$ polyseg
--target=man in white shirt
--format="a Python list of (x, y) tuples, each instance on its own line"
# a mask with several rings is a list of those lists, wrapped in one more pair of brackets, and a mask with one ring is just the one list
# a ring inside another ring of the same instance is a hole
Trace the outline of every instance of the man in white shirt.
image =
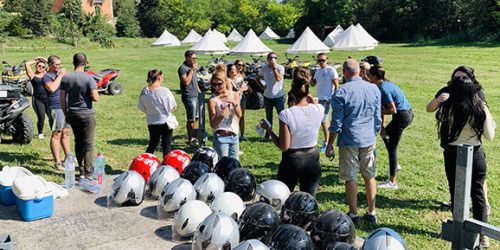
[(324, 106), (325, 109), (323, 118), (321, 124), (324, 136), (324, 140), (322, 143), (321, 152), (325, 152), (326, 148), (326, 143), (328, 140), (329, 131), (328, 133), (329, 121), (328, 117), (330, 109), (330, 105), (331, 97), (333, 93), (339, 86), (339, 82), (338, 75), (335, 69), (328, 64), (328, 58), (326, 53), (319, 53), (317, 56), (317, 63), (319, 64), (320, 68), (317, 69), (311, 83), (312, 87), (313, 86), (317, 85), (316, 95), (320, 104)]

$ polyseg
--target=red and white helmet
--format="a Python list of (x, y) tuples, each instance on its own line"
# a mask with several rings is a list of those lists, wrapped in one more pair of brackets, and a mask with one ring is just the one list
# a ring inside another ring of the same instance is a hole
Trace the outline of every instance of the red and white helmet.
[(170, 152), (167, 155), (164, 159), (162, 165), (168, 165), (172, 167), (177, 170), (179, 174), (183, 172), (184, 169), (191, 161), (190, 157), (185, 151), (176, 149)]
[(153, 154), (148, 153), (144, 153), (140, 155), (134, 158), (134, 159), (130, 165), (129, 169), (137, 172), (141, 175), (142, 175), (145, 180), (145, 182), (148, 182), (151, 175), (160, 165), (160, 162), (158, 158)]

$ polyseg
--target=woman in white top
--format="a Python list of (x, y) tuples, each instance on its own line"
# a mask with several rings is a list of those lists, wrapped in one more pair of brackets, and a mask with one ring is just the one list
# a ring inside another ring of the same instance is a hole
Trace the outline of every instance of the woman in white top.
[(318, 133), (324, 111), (324, 107), (314, 102), (312, 97), (309, 92), (310, 73), (308, 69), (299, 67), (294, 73), (291, 90), (289, 96), (295, 99), (290, 102), (293, 106), (280, 112), (279, 117), (280, 123), (279, 132), (279, 136), (275, 134), (269, 124), (265, 122), (261, 123), (263, 128), (267, 130), (276, 146), (282, 151), (282, 157), (277, 175), (277, 179), (285, 183), (289, 188), (293, 192), (298, 180), (300, 183), (300, 190), (314, 195), (319, 184), (321, 173), (320, 157), (319, 150), (316, 146), (317, 142)]
[(161, 86), (164, 79), (163, 74), (161, 70), (153, 69), (148, 72), (147, 79), (148, 86), (141, 91), (137, 105), (138, 109), (145, 113), (148, 126), (150, 140), (146, 152), (154, 154), (154, 152), (161, 138), (161, 145), (163, 152), (163, 157), (165, 157), (171, 150), (172, 133), (173, 129), (168, 127), (167, 122), (167, 116), (172, 115), (172, 112), (176, 110), (176, 103), (171, 91), (167, 88)]
[(220, 158), (227, 156), (232, 158), (239, 159), (239, 140), (238, 135), (239, 125), (238, 127), (239, 120), (242, 115), (240, 104), (240, 98), (238, 93), (227, 88), (229, 82), (224, 71), (216, 71), (212, 76), (211, 82), (214, 94), (208, 101), (210, 124), (214, 131), (213, 138), (213, 146)]
[(240, 97), (240, 104), (242, 115), (239, 121), (240, 135), (240, 141), (248, 141), (248, 138), (244, 135), (245, 129), (245, 118), (244, 120), (246, 105), (246, 93), (251, 91), (249, 87), (248, 88), (248, 83), (244, 79), (244, 72), (240, 71), (244, 69), (244, 63), (240, 60), (236, 60), (234, 64), (230, 64), (226, 67), (228, 68), (227, 74), (228, 78), (232, 83), (227, 85), (231, 89), (238, 92)]

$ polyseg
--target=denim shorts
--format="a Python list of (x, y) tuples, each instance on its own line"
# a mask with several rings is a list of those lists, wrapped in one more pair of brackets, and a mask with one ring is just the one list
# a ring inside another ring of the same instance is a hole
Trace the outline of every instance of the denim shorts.
[(326, 123), (328, 122), (328, 118), (330, 109), (330, 100), (318, 100), (318, 103), (322, 105), (324, 108), (325, 109), (323, 118), (322, 119), (321, 123)]
[(198, 97), (182, 97), (182, 101), (185, 107), (186, 111), (186, 117), (187, 121), (196, 121), (196, 120), (198, 116), (198, 110), (197, 106), (198, 102)]
[(64, 113), (62, 109), (51, 109), (51, 113), (54, 118), (53, 124), (51, 129), (53, 130), (51, 131), (60, 131), (65, 128), (70, 128), (70, 126), (68, 122), (66, 122), (66, 119)]

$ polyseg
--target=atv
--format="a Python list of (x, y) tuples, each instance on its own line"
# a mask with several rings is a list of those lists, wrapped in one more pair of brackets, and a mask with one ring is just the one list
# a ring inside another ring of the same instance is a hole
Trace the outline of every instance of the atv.
[(19, 86), (22, 90), (22, 94), (26, 96), (33, 96), (33, 87), (26, 73), (24, 66), (24, 61), (19, 65), (11, 65), (6, 61), (2, 61), (4, 68), (2, 72), (2, 84), (9, 85)]
[[(32, 141), (34, 126), (30, 117), (24, 112), (30, 105), (28, 99), (21, 94), (23, 90), (21, 87), (14, 85), (0, 85), (0, 135), (6, 134), (12, 136), (12, 140), (16, 143), (23, 144), (28, 144)], [(0, 140), (1, 142), (1, 135)]]
[(110, 95), (118, 95), (122, 93), (123, 89), (120, 83), (116, 82), (115, 80), (120, 74), (120, 70), (116, 69), (106, 69), (99, 71), (101, 72), (96, 72), (89, 70), (88, 71), (88, 66), (85, 70), (86, 74), (92, 75), (97, 84), (97, 89), (99, 93), (106, 93)]
[(288, 56), (288, 52), (284, 54), (287, 60), (287, 62), (281, 64), (284, 66), (285, 70), (284, 78), (290, 79), (293, 77), (293, 73), (296, 68), (298, 67), (302, 67), (306, 68), (310, 66), (311, 64), (311, 62), (307, 61), (303, 62), (299, 62), (298, 59), (300, 57), (296, 56), (292, 58)]
[(265, 63), (262, 59), (262, 56), (257, 57), (251, 56), (253, 61), (251, 64), (247, 63), (246, 66), (245, 79), (248, 83), (249, 88), (251, 88), (251, 91), (247, 98), (246, 105), (247, 109), (258, 109), (263, 108), (264, 104), (264, 100), (263, 91), (257, 83), (256, 81), (256, 77), (259, 71)]

